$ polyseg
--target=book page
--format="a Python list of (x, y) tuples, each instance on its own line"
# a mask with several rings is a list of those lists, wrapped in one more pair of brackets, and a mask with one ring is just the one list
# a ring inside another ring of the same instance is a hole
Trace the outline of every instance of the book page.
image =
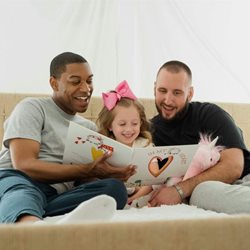
[(187, 169), (190, 164), (192, 160), (194, 155), (198, 148), (197, 144), (193, 145), (186, 145), (168, 146), (164, 146), (141, 148), (134, 148), (133, 158), (132, 161), (137, 167), (137, 173), (133, 176), (129, 178), (127, 182), (128, 186), (141, 185), (164, 184), (171, 177), (182, 177), (186, 173)]
[(115, 166), (126, 166), (131, 164), (132, 160), (133, 150), (129, 147), (114, 140), (94, 131), (84, 127), (74, 122), (70, 122), (68, 133), (66, 140), (64, 153), (63, 162), (68, 164), (77, 163), (91, 163), (99, 157), (109, 151), (112, 152), (112, 156), (107, 161), (111, 164)]

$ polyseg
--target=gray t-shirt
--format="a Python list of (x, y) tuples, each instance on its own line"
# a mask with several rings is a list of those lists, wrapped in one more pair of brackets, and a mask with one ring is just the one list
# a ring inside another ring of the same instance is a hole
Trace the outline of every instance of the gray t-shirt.
[[(50, 162), (63, 163), (63, 157), (65, 141), (69, 125), (69, 120), (96, 131), (96, 125), (91, 121), (84, 118), (79, 115), (70, 115), (66, 113), (57, 106), (51, 97), (46, 97), (44, 98), (26, 98), (19, 103), (15, 108), (8, 119), (4, 122), (4, 128), (3, 147), (0, 153), (0, 168), (13, 168), (10, 156), (9, 145), (10, 139), (19, 138), (31, 139), (40, 143), (39, 159), (45, 161)], [(72, 187), (71, 183), (65, 183), (61, 185), (57, 184), (53, 185), (60, 193), (67, 190)]]

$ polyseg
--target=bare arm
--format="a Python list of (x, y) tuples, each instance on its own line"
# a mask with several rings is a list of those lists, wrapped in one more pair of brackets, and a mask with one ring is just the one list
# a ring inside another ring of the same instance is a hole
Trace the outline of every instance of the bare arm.
[(244, 165), (244, 159), (243, 152), (241, 149), (235, 148), (229, 148), (231, 149), (226, 149), (221, 152), (221, 156), (220, 160), (214, 167), (210, 168), (206, 171), (197, 176), (186, 181), (179, 185), (183, 188), (184, 192), (187, 197), (191, 195), (194, 188), (200, 183), (209, 180), (213, 180), (220, 181), (226, 183), (232, 183), (238, 179), (239, 179), (243, 171)]
[(36, 141), (28, 139), (19, 139), (12, 139), (9, 144), (11, 157), (12, 161), (13, 167), (22, 171), (34, 179), (43, 182), (51, 183), (55, 183), (67, 181), (73, 181), (78, 180), (82, 178), (90, 178), (94, 177), (101, 178), (114, 177), (122, 180), (126, 180), (136, 172), (134, 166), (128, 166), (123, 168), (119, 167), (119, 168), (112, 166), (105, 161), (110, 155), (105, 155), (101, 157), (97, 160), (92, 163), (88, 164), (65, 164), (46, 162), (39, 159), (38, 156), (39, 156), (40, 144)]
[[(179, 183), (179, 187), (180, 186), (184, 193), (185, 197), (189, 197), (192, 193), (195, 187), (199, 184), (205, 181), (212, 180), (221, 181), (227, 183), (232, 183), (238, 179), (241, 175), (243, 170), (244, 165), (244, 161), (243, 150), (236, 148), (229, 148), (231, 149), (226, 149), (221, 152), (221, 156), (220, 160), (214, 167), (210, 168), (197, 176), (191, 178)], [(163, 187), (156, 191), (149, 202), (151, 206), (158, 206), (162, 204), (177, 204), (181, 202), (180, 196), (179, 195), (174, 187)]]

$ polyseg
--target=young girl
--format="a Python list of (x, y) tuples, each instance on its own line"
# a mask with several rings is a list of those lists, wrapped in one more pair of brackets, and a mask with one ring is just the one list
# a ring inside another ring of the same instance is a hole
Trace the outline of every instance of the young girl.
[[(103, 93), (102, 97), (103, 97), (104, 106), (98, 115), (97, 124), (99, 128), (99, 133), (114, 139), (118, 141), (131, 147), (153, 147), (151, 135), (149, 131), (149, 123), (146, 118), (144, 107), (142, 105), (137, 99), (129, 87), (128, 83), (126, 81), (122, 81), (114, 90), (107, 93)], [(134, 200), (142, 196), (147, 194), (152, 191), (152, 186), (144, 186), (140, 188), (128, 188), (128, 193), (129, 197), (128, 202), (129, 204)]]

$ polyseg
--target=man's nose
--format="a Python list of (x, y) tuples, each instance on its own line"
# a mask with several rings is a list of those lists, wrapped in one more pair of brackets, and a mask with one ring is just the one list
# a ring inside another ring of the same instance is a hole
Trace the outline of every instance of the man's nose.
[(173, 101), (174, 97), (172, 93), (171, 92), (167, 92), (164, 97), (164, 102), (167, 104), (171, 104)]
[(83, 81), (80, 86), (80, 90), (84, 92), (90, 92), (91, 90), (90, 86), (88, 85), (86, 81)]

